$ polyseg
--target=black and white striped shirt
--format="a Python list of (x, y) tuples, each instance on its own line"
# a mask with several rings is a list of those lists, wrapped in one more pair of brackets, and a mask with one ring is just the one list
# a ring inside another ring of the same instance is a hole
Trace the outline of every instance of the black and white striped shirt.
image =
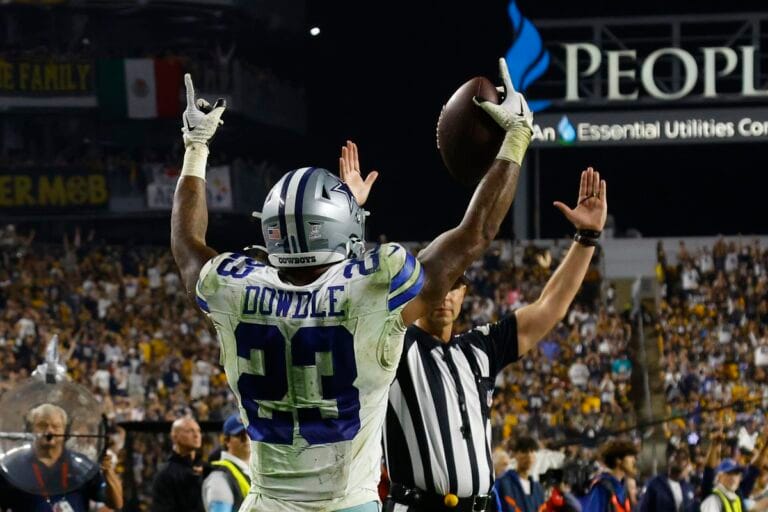
[(452, 493), (462, 497), (489, 493), (494, 479), (490, 445), (491, 433), (489, 414), (496, 374), (518, 358), (517, 326), (515, 315), (501, 321), (484, 326), (455, 337), (446, 344), (414, 325), (407, 330), (397, 375), (390, 389), (388, 409), (384, 429), (385, 456), (391, 482), (409, 487), (415, 487), (442, 495)]

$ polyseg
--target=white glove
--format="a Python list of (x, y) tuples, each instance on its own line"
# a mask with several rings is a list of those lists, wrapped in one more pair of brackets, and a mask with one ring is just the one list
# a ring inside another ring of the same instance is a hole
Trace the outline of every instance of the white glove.
[(473, 98), (474, 103), (484, 110), (507, 132), (497, 158), (522, 164), (523, 158), (531, 139), (533, 127), (533, 115), (523, 95), (515, 90), (511, 80), (505, 59), (500, 57), (499, 62), (500, 73), (504, 86), (505, 97), (501, 104), (495, 104), (489, 101), (481, 101), (477, 97)]
[(205, 180), (208, 152), (208, 145), (219, 126), (223, 124), (221, 117), (226, 107), (226, 102), (222, 99), (218, 99), (213, 106), (202, 98), (196, 99), (191, 76), (187, 73), (184, 77), (186, 89), (187, 106), (182, 116), (183, 125), (182, 129), (184, 144), (186, 148), (181, 176), (193, 176)]
[(184, 77), (186, 89), (187, 102), (187, 106), (183, 114), (183, 125), (182, 130), (185, 147), (188, 147), (195, 142), (208, 145), (214, 135), (218, 127), (223, 124), (221, 117), (226, 107), (226, 103), (224, 99), (218, 99), (212, 107), (210, 103), (203, 99), (196, 99), (194, 88), (190, 74), (186, 73)]

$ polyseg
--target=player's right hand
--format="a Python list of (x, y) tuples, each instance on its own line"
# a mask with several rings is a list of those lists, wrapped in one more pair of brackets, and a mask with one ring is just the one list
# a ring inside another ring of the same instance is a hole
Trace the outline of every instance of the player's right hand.
[(182, 131), (185, 147), (189, 147), (193, 143), (209, 144), (219, 126), (223, 124), (221, 117), (226, 107), (226, 101), (220, 98), (212, 105), (207, 101), (201, 98), (196, 100), (194, 88), (190, 73), (184, 75), (186, 91), (187, 105), (182, 117), (183, 123)]
[(504, 130), (508, 132), (517, 126), (526, 125), (531, 131), (533, 128), (533, 115), (523, 95), (515, 90), (504, 58), (499, 58), (500, 73), (503, 83), (503, 91), (505, 96), (501, 104), (496, 104), (489, 101), (482, 101), (476, 97), (473, 98), (474, 103), (487, 112)]

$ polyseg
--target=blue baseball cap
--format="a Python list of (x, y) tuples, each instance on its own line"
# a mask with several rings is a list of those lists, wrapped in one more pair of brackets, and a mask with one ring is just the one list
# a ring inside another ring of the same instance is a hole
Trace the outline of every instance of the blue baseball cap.
[(228, 417), (225, 421), (223, 425), (223, 434), (231, 436), (236, 436), (245, 430), (244, 425), (238, 413), (234, 413)]
[(716, 473), (729, 473), (742, 472), (744, 471), (744, 467), (738, 465), (736, 461), (730, 458), (726, 458), (718, 465), (716, 469)]

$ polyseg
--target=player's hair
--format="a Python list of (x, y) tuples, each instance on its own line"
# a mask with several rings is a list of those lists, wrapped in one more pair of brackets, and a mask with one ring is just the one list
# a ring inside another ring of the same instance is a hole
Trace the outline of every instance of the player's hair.
[(521, 436), (514, 442), (513, 447), (513, 452), (518, 453), (524, 453), (537, 451), (539, 448), (539, 443), (533, 437), (525, 436)]
[(456, 289), (460, 287), (461, 286), (469, 286), (471, 282), (466, 272), (465, 272), (461, 275), (460, 275), (454, 283), (451, 289)]
[(31, 426), (38, 420), (38, 418), (49, 416), (57, 413), (62, 419), (65, 426), (68, 424), (68, 415), (64, 409), (56, 405), (48, 403), (44, 403), (37, 406), (30, 410), (27, 415), (27, 420)]
[(686, 446), (680, 446), (680, 447), (670, 450), (668, 457), (668, 459), (674, 458), (678, 458), (682, 455), (686, 458), (691, 459), (690, 453), (690, 449)]
[(604, 444), (600, 451), (600, 458), (608, 468), (612, 469), (616, 468), (620, 460), (627, 456), (632, 455), (636, 456), (638, 452), (637, 448), (633, 442), (625, 439), (613, 439)]

